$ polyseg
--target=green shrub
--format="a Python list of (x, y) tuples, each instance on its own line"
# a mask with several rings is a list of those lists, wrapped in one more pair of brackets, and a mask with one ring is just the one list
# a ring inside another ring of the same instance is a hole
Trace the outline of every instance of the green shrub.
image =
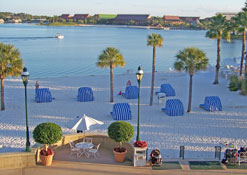
[(134, 129), (132, 125), (126, 122), (122, 121), (118, 121), (113, 123), (108, 127), (108, 135), (109, 137), (117, 142), (120, 142), (120, 149), (122, 146), (122, 142), (128, 142), (133, 138), (134, 134)]
[(62, 139), (62, 131), (61, 127), (54, 123), (42, 123), (37, 126), (36, 127), (33, 132), (33, 137), (35, 141), (36, 142), (47, 145), (56, 143), (57, 142)]
[(241, 89), (241, 81), (236, 75), (232, 75), (230, 78), (230, 82), (228, 87), (230, 91), (236, 91)]

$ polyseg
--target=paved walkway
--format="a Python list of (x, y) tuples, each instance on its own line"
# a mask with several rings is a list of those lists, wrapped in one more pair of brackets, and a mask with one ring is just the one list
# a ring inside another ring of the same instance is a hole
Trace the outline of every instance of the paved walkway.
[[(37, 167), (20, 169), (6, 170), (1, 170), (0, 175), (57, 175), (100, 175), (104, 174), (115, 175), (165, 175), (163, 174), (172, 175), (247, 175), (247, 170), (189, 170), (188, 167), (180, 170), (152, 170), (151, 167), (143, 167), (123, 166), (119, 165), (101, 164), (78, 162), (58, 161), (56, 159), (50, 167), (47, 167), (40, 165), (35, 166)], [(186, 166), (187, 163), (182, 163)]]

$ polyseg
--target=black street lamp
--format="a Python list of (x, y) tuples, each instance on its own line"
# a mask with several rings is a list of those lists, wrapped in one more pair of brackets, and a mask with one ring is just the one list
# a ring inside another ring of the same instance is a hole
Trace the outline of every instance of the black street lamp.
[(26, 121), (26, 152), (30, 152), (30, 148), (29, 133), (28, 122), (27, 107), (27, 92), (26, 87), (28, 83), (29, 75), (29, 71), (28, 73), (26, 66), (25, 68), (24, 66), (23, 71), (21, 75), (25, 89), (25, 105)]
[(137, 130), (137, 134), (136, 141), (140, 141), (139, 131), (140, 127), (140, 86), (143, 76), (143, 69), (142, 71), (141, 66), (138, 67), (138, 73), (137, 71), (136, 76), (138, 84), (139, 91), (138, 96), (138, 119)]

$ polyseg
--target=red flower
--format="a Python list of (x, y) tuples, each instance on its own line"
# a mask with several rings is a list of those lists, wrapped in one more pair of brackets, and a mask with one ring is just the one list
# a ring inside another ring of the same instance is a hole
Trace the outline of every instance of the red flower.
[(119, 153), (124, 152), (126, 151), (126, 148), (122, 147), (120, 150), (120, 147), (115, 147), (114, 150), (116, 152), (121, 152)]
[(43, 148), (40, 152), (40, 155), (48, 156), (49, 155), (54, 155), (54, 151), (53, 150), (48, 148), (47, 151), (44, 149)]
[(147, 145), (146, 141), (137, 141), (134, 143), (134, 147), (138, 147), (143, 148), (147, 147)]

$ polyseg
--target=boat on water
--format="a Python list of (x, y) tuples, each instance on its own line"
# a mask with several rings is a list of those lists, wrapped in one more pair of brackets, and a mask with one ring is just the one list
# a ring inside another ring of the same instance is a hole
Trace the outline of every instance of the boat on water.
[(63, 39), (64, 37), (65, 36), (59, 33), (56, 35), (57, 40), (58, 39)]

